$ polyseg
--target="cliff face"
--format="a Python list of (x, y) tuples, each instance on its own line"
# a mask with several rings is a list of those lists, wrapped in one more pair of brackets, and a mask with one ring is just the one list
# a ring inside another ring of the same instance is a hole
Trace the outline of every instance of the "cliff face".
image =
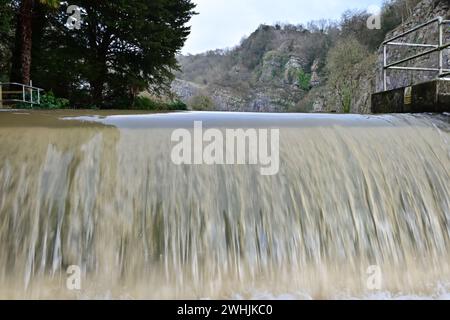
[[(261, 26), (238, 46), (232, 50), (208, 52), (204, 54), (179, 57), (182, 72), (177, 74), (177, 78), (172, 85), (173, 91), (193, 109), (231, 111), (274, 112), (296, 111), (305, 112), (340, 112), (369, 113), (371, 94), (383, 90), (383, 47), (377, 48), (387, 31), (400, 24), (400, 26), (387, 33), (385, 38), (388, 39), (438, 16), (450, 19), (450, 0), (423, 0), (417, 4), (416, 0), (394, 0), (394, 6), (386, 8), (386, 19), (382, 21), (384, 30), (380, 37), (368, 30), (366, 24), (367, 16), (358, 14), (338, 24), (319, 27), (285, 26)], [(388, 90), (436, 78), (437, 72), (417, 72), (388, 70)], [(431, 25), (399, 40), (403, 42), (430, 44), (438, 44), (438, 30), (436, 25)], [(356, 39), (349, 44), (357, 44), (364, 52), (353, 63), (348, 63), (352, 56), (351, 51), (355, 46), (344, 47), (334, 69), (329, 68), (331, 52), (350, 39)], [(423, 48), (388, 47), (388, 63), (419, 53)], [(431, 67), (438, 67), (438, 53), (404, 64), (404, 66)], [(450, 49), (445, 51), (444, 68), (450, 68)], [(404, 15), (397, 12), (407, 4), (408, 8), (407, 19), (402, 22)], [(450, 42), (450, 23), (445, 30), (444, 42)], [(395, 22), (387, 20), (392, 14), (400, 16)], [(339, 80), (332, 83), (333, 76), (340, 73), (344, 68)], [(367, 46), (367, 39), (376, 39), (373, 45)], [(343, 89), (341, 83), (346, 83)], [(343, 93), (349, 96), (343, 98)]]
[(276, 112), (288, 111), (296, 107), (305, 96), (311, 87), (320, 83), (320, 77), (317, 71), (320, 60), (313, 56), (309, 48), (321, 45), (317, 40), (317, 35), (313, 35), (302, 27), (263, 26), (263, 25), (237, 47), (228, 51), (215, 51), (193, 56), (180, 56), (179, 60), (182, 70), (172, 85), (172, 90), (185, 102), (194, 109), (196, 98), (206, 96), (213, 102), (211, 109), (233, 111)]
[[(450, 18), (450, 5), (448, 0), (422, 0), (414, 9), (413, 15), (400, 26), (389, 33), (385, 39), (389, 39), (398, 35), (421, 24), (431, 20), (439, 16), (448, 19)], [(392, 89), (406, 86), (434, 79), (437, 74), (436, 72), (406, 71), (389, 70), (387, 80), (388, 89)], [(398, 40), (400, 42), (427, 44), (433, 44), (437, 45), (439, 37), (437, 24), (432, 24)], [(405, 48), (389, 46), (387, 53), (388, 59), (388, 64), (424, 51), (429, 49), (417, 48)], [(432, 54), (404, 64), (402, 66), (411, 66), (433, 68), (438, 68), (439, 64), (438, 53)], [(380, 47), (376, 69), (376, 82), (374, 91), (383, 91), (383, 74), (382, 70), (383, 60), (383, 48)], [(450, 50), (444, 50), (444, 68), (449, 68)], [(450, 23), (444, 30), (444, 43), (450, 42)]]

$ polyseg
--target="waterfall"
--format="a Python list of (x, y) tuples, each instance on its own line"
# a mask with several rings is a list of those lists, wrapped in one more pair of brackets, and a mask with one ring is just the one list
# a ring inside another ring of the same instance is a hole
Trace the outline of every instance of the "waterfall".
[[(93, 116), (78, 112), (47, 113), (34, 111), (23, 114), (3, 111), (0, 115), (0, 298), (95, 298), (99, 297), (130, 298), (249, 298), (264, 294), (276, 296), (288, 293), (297, 298), (363, 297), (371, 292), (367, 287), (368, 267), (377, 265), (382, 273), (382, 291), (394, 294), (432, 295), (450, 283), (450, 120), (446, 115), (285, 115), (221, 113), (127, 114)], [(191, 129), (194, 121), (203, 121), (204, 126), (221, 130), (228, 128), (276, 128), (280, 130), (280, 167), (277, 175), (263, 176), (255, 165), (175, 165), (171, 160), (171, 133), (178, 128)], [(82, 290), (73, 291), (66, 289), (67, 267), (75, 265), (80, 267)]]

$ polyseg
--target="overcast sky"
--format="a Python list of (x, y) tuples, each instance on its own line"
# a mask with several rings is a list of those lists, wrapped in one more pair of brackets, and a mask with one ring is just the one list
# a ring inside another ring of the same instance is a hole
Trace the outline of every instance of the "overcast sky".
[(278, 22), (287, 22), (295, 24), (303, 23), (305, 24), (309, 21), (323, 19), (339, 19), (342, 13), (349, 9), (366, 9), (372, 6), (381, 6), (382, 0), (193, 0), (197, 5), (195, 11), (199, 13), (191, 19), (192, 31), (182, 51), (183, 55), (189, 53), (195, 54), (215, 49), (233, 47), (239, 43), (242, 37), (250, 35), (261, 23), (274, 24)]

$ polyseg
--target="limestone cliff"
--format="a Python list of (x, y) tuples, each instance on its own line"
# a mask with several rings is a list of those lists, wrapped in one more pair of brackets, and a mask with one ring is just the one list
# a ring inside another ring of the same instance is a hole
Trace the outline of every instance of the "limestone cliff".
[(275, 112), (283, 112), (291, 110), (304, 98), (311, 86), (319, 84), (321, 79), (318, 71), (321, 58), (312, 53), (308, 48), (320, 45), (316, 38), (320, 38), (300, 26), (262, 26), (236, 48), (226, 51), (219, 50), (193, 56), (180, 56), (179, 60), (182, 70), (172, 85), (172, 90), (193, 109), (198, 96), (207, 96), (213, 103), (210, 109), (233, 111)]
[[(366, 113), (370, 112), (370, 98), (372, 93), (382, 90), (383, 40), (390, 38), (429, 20), (439, 16), (450, 18), (450, 5), (448, 0), (394, 0), (385, 5), (382, 17), (382, 30), (368, 30), (367, 25), (368, 13), (353, 13), (336, 23), (310, 25), (306, 28), (300, 25), (270, 26), (262, 25), (238, 46), (229, 50), (218, 50), (197, 55), (179, 56), (181, 69), (172, 85), (172, 89), (190, 108), (205, 110), (271, 112), (343, 112)], [(425, 72), (388, 71), (388, 88), (394, 88), (425, 81), (436, 77), (436, 73)], [(350, 50), (355, 46), (344, 47), (341, 59), (334, 69), (329, 68), (331, 53), (344, 42), (354, 43), (351, 39), (365, 51), (356, 60), (349, 63), (346, 49)], [(437, 44), (438, 38), (437, 27), (433, 25), (405, 37), (400, 41), (427, 44)], [(404, 47), (391, 47), (388, 51), (388, 62), (396, 61), (419, 52), (422, 48), (405, 49)], [(405, 66), (438, 67), (437, 53), (406, 64)], [(345, 98), (335, 83), (331, 83), (333, 76), (341, 71), (341, 65), (345, 65), (346, 69), (340, 79), (352, 83), (344, 88)], [(449, 59), (450, 50), (445, 51), (445, 68), (450, 68)], [(450, 42), (450, 24), (445, 31), (445, 42)]]

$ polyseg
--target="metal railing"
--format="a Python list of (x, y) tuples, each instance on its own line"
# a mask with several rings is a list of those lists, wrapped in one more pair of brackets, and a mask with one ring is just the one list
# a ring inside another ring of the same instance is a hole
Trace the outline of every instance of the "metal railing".
[[(444, 26), (450, 24), (450, 20), (445, 20), (441, 17), (438, 17), (398, 35), (384, 42), (383, 43), (383, 53), (384, 57), (383, 74), (383, 83), (384, 91), (387, 91), (387, 72), (389, 69), (394, 70), (426, 71), (433, 72), (438, 72), (438, 78), (441, 78), (450, 75), (450, 69), (444, 69), (444, 50), (450, 46), (450, 42), (445, 44), (444, 43)], [(423, 44), (415, 43), (395, 42), (398, 40), (410, 34), (428, 26), (433, 24), (436, 23), (438, 27), (439, 37), (437, 44)], [(397, 46), (423, 48), (431, 48), (427, 50), (404, 59), (399, 60), (388, 64), (387, 57), (387, 50), (389, 46)], [(429, 55), (436, 52), (439, 52), (439, 68), (415, 67), (410, 67), (398, 66), (404, 63), (417, 59), (424, 56)]]
[(0, 83), (0, 108), (5, 104), (10, 104), (21, 103), (28, 104), (32, 107), (35, 105), (40, 105), (41, 99), (41, 93), (43, 89), (31, 86), (33, 84), (27, 85), (11, 82), (9, 83)]

